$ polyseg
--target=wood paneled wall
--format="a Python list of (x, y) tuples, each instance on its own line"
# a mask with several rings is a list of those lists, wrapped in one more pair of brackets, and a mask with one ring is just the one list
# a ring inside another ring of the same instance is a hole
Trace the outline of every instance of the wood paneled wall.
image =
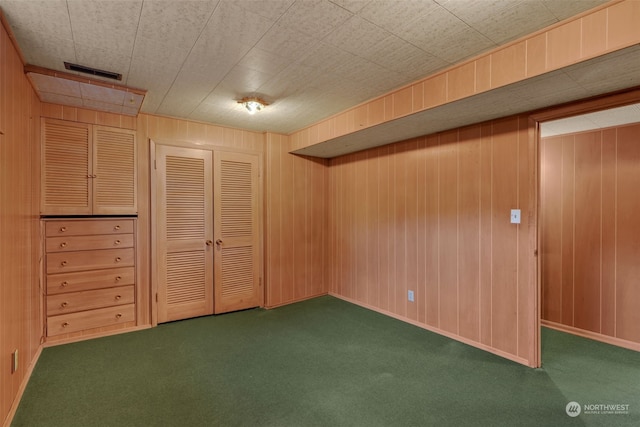
[[(330, 290), (332, 294), (534, 367), (537, 362), (536, 328), (538, 323), (535, 249), (536, 245), (536, 160), (533, 126), (525, 116), (503, 119), (398, 143), (332, 159), (329, 170), (329, 256)], [(522, 209), (522, 224), (510, 224), (510, 209)], [(415, 302), (408, 302), (408, 290), (414, 291)]]
[(328, 161), (324, 159), (309, 158), (289, 154), (291, 147), (289, 136), (269, 133), (266, 136), (266, 165), (265, 200), (266, 206), (265, 255), (267, 292), (265, 306), (272, 307), (327, 293), (327, 256), (326, 252), (327, 232), (327, 203)]
[(541, 242), (542, 320), (640, 344), (640, 265), (639, 261), (640, 251), (640, 198), (637, 193), (640, 186), (640, 124), (623, 126), (541, 139), (541, 196), (540, 205)]
[[(39, 116), (40, 102), (23, 72), (23, 64), (4, 27), (0, 24), (0, 420), (5, 421), (12, 409), (12, 405), (21, 391), (31, 367), (39, 352), (40, 339), (43, 335), (43, 325), (41, 301), (41, 290), (39, 286), (39, 155)], [(11, 373), (11, 354), (18, 349), (19, 360), (18, 371)]]

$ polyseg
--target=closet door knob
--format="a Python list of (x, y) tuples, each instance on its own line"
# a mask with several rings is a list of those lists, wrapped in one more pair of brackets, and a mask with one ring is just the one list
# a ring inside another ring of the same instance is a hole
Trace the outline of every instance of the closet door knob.
[(212, 240), (208, 240), (205, 242), (207, 246), (211, 246), (213, 245), (213, 241)]
[(221, 239), (217, 239), (215, 243), (217, 244), (215, 245), (221, 246), (223, 242)]

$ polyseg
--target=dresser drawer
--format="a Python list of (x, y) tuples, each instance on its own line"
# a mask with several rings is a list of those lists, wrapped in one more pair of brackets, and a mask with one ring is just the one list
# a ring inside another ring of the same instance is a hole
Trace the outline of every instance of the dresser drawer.
[(98, 220), (65, 220), (45, 221), (45, 232), (46, 237), (105, 234), (124, 234), (133, 233), (134, 229), (134, 219), (100, 219)]
[(125, 267), (102, 270), (96, 270), (56, 274), (47, 275), (46, 280), (47, 294), (50, 295), (60, 293), (72, 292), (111, 287), (115, 286), (135, 284), (135, 271), (134, 267)]
[(47, 296), (47, 316), (51, 316), (68, 313), (126, 304), (131, 304), (135, 302), (134, 289), (134, 285), (127, 286), (75, 292), (51, 295)]
[(45, 248), (47, 253), (57, 252), (74, 251), (97, 249), (126, 248), (134, 246), (134, 241), (133, 234), (114, 234), (112, 235), (69, 236), (65, 237), (50, 237), (46, 239), (46, 246)]
[(52, 253), (46, 255), (46, 270), (47, 274), (59, 273), (77, 271), (84, 271), (97, 269), (114, 267), (133, 266), (135, 257), (133, 248), (128, 248), (124, 249), (114, 249), (96, 250), (65, 252)]
[(75, 332), (87, 329), (109, 326), (121, 323), (135, 321), (135, 304), (126, 304), (128, 305), (117, 306), (84, 311), (47, 317), (47, 335), (51, 336)]

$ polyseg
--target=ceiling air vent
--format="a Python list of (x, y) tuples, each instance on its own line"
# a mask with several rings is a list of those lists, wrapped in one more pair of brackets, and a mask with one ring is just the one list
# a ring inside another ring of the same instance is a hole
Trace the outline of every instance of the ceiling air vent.
[(89, 74), (96, 76), (120, 81), (122, 78), (121, 74), (109, 71), (101, 70), (90, 67), (72, 63), (64, 62), (65, 68), (68, 70)]

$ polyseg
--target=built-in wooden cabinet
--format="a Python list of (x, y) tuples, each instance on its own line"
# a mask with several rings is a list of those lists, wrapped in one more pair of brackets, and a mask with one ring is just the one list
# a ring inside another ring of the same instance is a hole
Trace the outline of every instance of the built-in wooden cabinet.
[(42, 119), (42, 184), (41, 215), (120, 215), (137, 213), (136, 187), (137, 183), (136, 166), (136, 134), (133, 130), (51, 119)]
[(135, 235), (136, 220), (132, 218), (88, 218), (66, 219), (43, 219), (44, 237), (44, 276), (46, 287), (46, 297), (45, 301), (48, 338), (63, 335), (71, 338), (74, 333), (88, 335), (135, 325), (136, 290)]

